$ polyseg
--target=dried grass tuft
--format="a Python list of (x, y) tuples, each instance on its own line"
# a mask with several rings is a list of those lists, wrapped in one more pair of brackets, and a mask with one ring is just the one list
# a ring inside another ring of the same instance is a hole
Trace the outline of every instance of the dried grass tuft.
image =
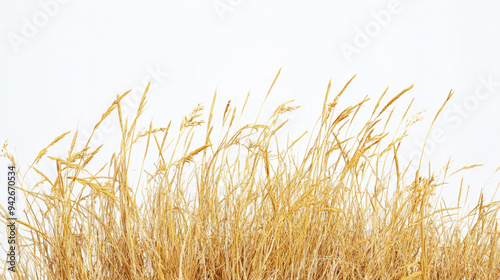
[[(104, 163), (96, 156), (102, 147), (90, 147), (90, 138), (82, 151), (73, 151), (79, 134), (74, 134), (67, 158), (48, 156), (57, 167), (57, 175), (52, 178), (37, 166), (38, 162), (66, 133), (58, 137), (38, 154), (30, 170), (41, 179), (37, 184), (23, 188), (27, 206), (21, 221), (21, 249), (17, 275), (21, 279), (496, 279), (500, 276), (500, 232), (498, 228), (499, 201), (486, 203), (482, 197), (475, 208), (465, 216), (460, 215), (460, 207), (437, 207), (435, 190), (449, 179), (419, 170), (414, 174), (406, 174), (408, 166), (402, 166), (397, 150), (408, 134), (386, 130), (393, 117), (394, 105), (412, 86), (400, 92), (380, 109), (386, 90), (373, 109), (371, 116), (359, 126), (360, 112), (368, 103), (366, 98), (335, 113), (341, 96), (353, 79), (329, 102), (330, 82), (317, 128), (312, 134), (304, 156), (298, 156), (293, 148), (307, 133), (281, 147), (278, 133), (287, 123), (277, 116), (299, 108), (286, 102), (278, 106), (267, 122), (257, 122), (240, 126), (235, 125), (236, 110), (228, 101), (223, 112), (220, 138), (213, 139), (216, 93), (206, 123), (206, 134), (198, 131), (204, 123), (201, 104), (181, 121), (179, 135), (169, 136), (169, 127), (136, 129), (137, 122), (145, 107), (145, 91), (132, 124), (122, 117), (120, 102), (128, 92), (118, 96), (96, 125), (95, 129), (117, 108), (123, 138), (118, 152)], [(130, 163), (133, 151), (143, 155), (141, 174), (145, 177), (134, 188), (130, 182)], [(144, 170), (147, 153), (156, 157), (153, 169)], [(405, 128), (421, 119), (419, 114), (406, 123)], [(193, 141), (201, 138), (199, 148), (191, 148)], [(2, 154), (12, 160), (5, 143)], [(398, 123), (403, 125), (411, 103)], [(137, 192), (146, 193), (141, 199), (137, 198)], [(90, 165), (102, 166), (95, 172)], [(145, 140), (139, 151), (136, 145)], [(457, 200), (461, 204), (462, 190)], [(279, 76), (278, 72), (269, 93)], [(196, 191), (190, 196), (190, 188)]]

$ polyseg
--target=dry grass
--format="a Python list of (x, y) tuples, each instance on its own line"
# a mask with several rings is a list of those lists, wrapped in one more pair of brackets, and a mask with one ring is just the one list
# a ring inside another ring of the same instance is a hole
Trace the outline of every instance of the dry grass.
[[(382, 96), (363, 126), (353, 125), (367, 99), (337, 112), (338, 101), (350, 82), (329, 102), (329, 84), (323, 108), (304, 155), (299, 157), (292, 148), (300, 139), (294, 139), (281, 148), (278, 133), (285, 123), (278, 116), (297, 108), (287, 102), (279, 106), (267, 122), (236, 126), (239, 112), (228, 103), (223, 113), (220, 137), (213, 138), (215, 96), (207, 119), (202, 121), (203, 106), (199, 106), (183, 119), (178, 133), (172, 133), (170, 126), (137, 131), (136, 126), (146, 102), (145, 92), (134, 120), (129, 123), (121, 114), (120, 100), (127, 94), (118, 97), (95, 127), (111, 114), (118, 112), (122, 138), (120, 149), (108, 162), (94, 162), (100, 147), (90, 147), (91, 138), (83, 150), (74, 150), (79, 135), (75, 132), (66, 158), (47, 157), (48, 148), (68, 134), (64, 133), (39, 153), (29, 170), (42, 178), (39, 183), (23, 190), (28, 206), (21, 227), (24, 231), (18, 269), (19, 279), (496, 279), (500, 279), (500, 248), (498, 222), (499, 202), (487, 203), (482, 199), (470, 213), (460, 216), (457, 209), (435, 207), (435, 189), (448, 180), (446, 171), (441, 178), (418, 169), (411, 182), (405, 182), (407, 167), (398, 162), (398, 150), (407, 132), (386, 131), (398, 98), (411, 89), (406, 89), (385, 103)], [(130, 162), (140, 160), (144, 163), (147, 155), (156, 157), (154, 168), (142, 172), (142, 179), (136, 188), (130, 181)], [(50, 158), (57, 167), (57, 176), (50, 178), (35, 166), (42, 157)], [(132, 151), (140, 142), (142, 159), (133, 156)], [(192, 146), (192, 140), (204, 138), (200, 146)], [(103, 167), (93, 171), (89, 170), (90, 163)], [(147, 193), (142, 199), (136, 196), (141, 190)], [(406, 112), (399, 122), (404, 127)], [(191, 198), (189, 188), (196, 188)]]

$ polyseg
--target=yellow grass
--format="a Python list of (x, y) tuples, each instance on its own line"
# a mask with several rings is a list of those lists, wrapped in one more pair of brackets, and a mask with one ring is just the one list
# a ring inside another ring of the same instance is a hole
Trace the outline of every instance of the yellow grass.
[[(367, 98), (344, 109), (337, 108), (339, 99), (351, 81), (330, 101), (330, 84), (315, 128), (303, 157), (294, 152), (293, 146), (300, 141), (308, 141), (305, 133), (298, 139), (291, 139), (284, 148), (279, 133), (285, 124), (280, 115), (298, 108), (286, 102), (278, 107), (267, 122), (236, 125), (237, 110), (228, 102), (223, 113), (219, 137), (213, 137), (216, 95), (207, 117), (203, 116), (203, 106), (198, 106), (180, 122), (178, 134), (169, 127), (137, 130), (136, 125), (146, 103), (146, 92), (139, 105), (136, 116), (131, 123), (121, 115), (120, 101), (127, 93), (118, 97), (103, 115), (94, 130), (111, 114), (118, 114), (122, 137), (120, 149), (107, 161), (95, 163), (100, 147), (90, 147), (91, 139), (82, 139), (87, 145), (81, 150), (74, 150), (76, 141), (81, 140), (75, 132), (66, 158), (45, 155), (68, 133), (58, 137), (37, 156), (29, 170), (41, 178), (35, 186), (22, 186), (27, 205), (20, 228), (22, 245), (17, 269), (18, 279), (459, 279), (500, 279), (500, 248), (498, 222), (499, 202), (485, 203), (482, 198), (471, 212), (464, 216), (457, 215), (459, 208), (436, 208), (434, 190), (448, 180), (419, 169), (409, 182), (405, 182), (407, 168), (398, 159), (398, 150), (407, 132), (387, 131), (387, 127), (399, 98), (412, 88), (405, 89), (384, 102), (384, 95), (392, 94), (386, 90), (373, 109), (366, 108)], [(154, 168), (142, 171), (138, 187), (132, 185), (129, 175), (131, 161), (142, 161), (142, 169), (147, 155), (156, 158)], [(41, 158), (50, 159), (57, 168), (57, 176), (51, 178), (36, 166)], [(361, 110), (374, 110), (361, 126), (353, 124)], [(193, 140), (202, 137), (201, 146), (193, 146)], [(90, 163), (102, 167), (95, 171), (89, 170)], [(141, 198), (136, 197), (139, 192), (147, 193)], [(398, 123), (403, 124), (407, 113)]]

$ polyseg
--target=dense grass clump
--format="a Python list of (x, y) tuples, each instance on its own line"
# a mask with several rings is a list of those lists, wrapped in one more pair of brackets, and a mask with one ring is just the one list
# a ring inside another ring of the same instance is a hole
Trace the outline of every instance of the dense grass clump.
[[(448, 180), (446, 171), (441, 178), (420, 168), (412, 175), (398, 159), (398, 148), (407, 135), (403, 124), (402, 132), (386, 131), (395, 102), (412, 87), (402, 91), (387, 102), (382, 102), (387, 90), (371, 110), (364, 107), (368, 98), (339, 111), (336, 104), (350, 82), (334, 98), (329, 97), (329, 84), (322, 111), (303, 157), (295, 153), (293, 147), (307, 137), (290, 140), (283, 146), (278, 132), (287, 123), (279, 116), (296, 108), (287, 102), (278, 107), (267, 122), (236, 125), (239, 113), (229, 103), (222, 114), (222, 126), (216, 127), (214, 120), (216, 96), (205, 120), (200, 106), (182, 120), (178, 133), (169, 127), (135, 129), (146, 102), (145, 92), (134, 119), (129, 123), (122, 115), (120, 102), (127, 92), (117, 98), (95, 126), (94, 132), (110, 114), (118, 113), (122, 137), (120, 149), (106, 162), (96, 162), (100, 147), (91, 147), (89, 138), (84, 148), (77, 151), (75, 143), (81, 139), (74, 133), (66, 158), (47, 156), (48, 149), (68, 134), (63, 134), (42, 151), (28, 171), (39, 176), (41, 181), (33, 186), (21, 186), (27, 203), (25, 214), (21, 219), (20, 256), (17, 273), (20, 279), (451, 279), (500, 279), (500, 232), (498, 228), (498, 202), (486, 204), (482, 199), (469, 214), (459, 217), (457, 208), (435, 207), (435, 189)], [(154, 157), (154, 168), (141, 170), (141, 181), (131, 184), (130, 162), (145, 161), (146, 157)], [(41, 157), (51, 159), (57, 168), (57, 175), (52, 177), (36, 167)], [(371, 117), (359, 124), (360, 110), (369, 110)], [(215, 127), (221, 132), (219, 137), (212, 136)], [(92, 164), (103, 168), (90, 170)]]

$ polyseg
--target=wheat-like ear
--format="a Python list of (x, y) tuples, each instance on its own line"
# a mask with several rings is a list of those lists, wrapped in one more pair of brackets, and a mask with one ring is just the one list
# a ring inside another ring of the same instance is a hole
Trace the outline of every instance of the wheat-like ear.
[(409, 91), (415, 86), (413, 85), (411, 85), (411, 86), (405, 89), (398, 94), (389, 101), (383, 108), (380, 112), (377, 117), (378, 117), (385, 111), (398, 99), (404, 94)]
[(120, 95), (118, 95), (116, 99), (112, 104), (101, 117), (101, 118), (95, 126), (93, 132), (95, 132), (104, 120), (111, 114), (114, 109), (116, 109), (119, 104), (123, 98), (127, 96), (131, 91), (132, 90), (130, 90)]
[(13, 156), (9, 153), (7, 148), (8, 144), (8, 142), (6, 139), (1, 150), (1, 154), (0, 156), (5, 157), (8, 159), (9, 159), (10, 163), (16, 165), (16, 162)]
[(56, 138), (46, 147), (40, 151), (38, 155), (35, 159), (32, 165), (35, 164), (37, 164), (42, 157), (47, 153), (48, 149), (54, 145), (62, 139), (68, 134), (71, 132), (69, 131), (62, 134)]
[(146, 96), (148, 92), (150, 86), (150, 82), (149, 81), (144, 91), (140, 101), (139, 104), (136, 114), (136, 115), (131, 125), (131, 128), (133, 128), (129, 130), (127, 135), (127, 139), (131, 139), (135, 131), (137, 121), (142, 114), (144, 110), (146, 103)]

